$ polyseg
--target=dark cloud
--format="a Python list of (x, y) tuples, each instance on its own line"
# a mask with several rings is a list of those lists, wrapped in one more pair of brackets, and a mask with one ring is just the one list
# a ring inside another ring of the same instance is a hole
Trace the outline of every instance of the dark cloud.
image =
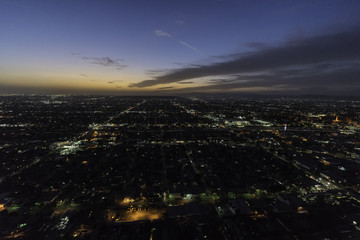
[(235, 79), (213, 79), (209, 80), (209, 83), (215, 84), (226, 83), (230, 83), (235, 81)]
[[(273, 92), (285, 94), (292, 93), (293, 94), (295, 90), (299, 93), (314, 94), (324, 94), (339, 95), (344, 94), (359, 95), (360, 92), (356, 92), (355, 89), (360, 89), (360, 68), (356, 69), (343, 69), (342, 71), (330, 72), (323, 72), (311, 75), (302, 76), (299, 74), (298, 76), (290, 78), (287, 74), (280, 75), (268, 74), (253, 76), (250, 78), (252, 79), (240, 77), (235, 81), (230, 83), (220, 83), (197, 87), (192, 87), (184, 89), (177, 89), (177, 92), (181, 91), (186, 92), (198, 92), (217, 91), (222, 92), (253, 88), (264, 88), (264, 91), (268, 92), (273, 88)], [(338, 85), (340, 81), (341, 86)]]
[(116, 80), (114, 81), (110, 81), (107, 83), (111, 84), (119, 82), (124, 82), (120, 80)]
[(161, 90), (172, 89), (174, 87), (163, 87), (159, 88), (156, 89)]
[[(224, 56), (224, 61), (207, 65), (183, 67), (155, 77), (152, 79), (133, 84), (130, 86), (139, 88), (162, 84), (166, 84), (204, 77), (213, 77), (220, 76), (225, 79), (213, 80), (215, 84), (205, 87), (201, 87), (203, 90), (207, 88), (214, 90), (255, 87), (271, 87), (277, 85), (293, 87), (300, 89), (322, 87), (325, 89), (328, 85), (332, 87), (336, 86), (347, 87), (343, 84), (358, 84), (359, 80), (360, 46), (360, 28), (350, 30), (329, 34), (325, 34), (309, 38), (303, 38), (297, 37), (296, 40), (285, 42), (282, 46), (261, 48), (254, 52), (243, 54), (232, 54), (230, 59)], [(192, 88), (185, 88), (188, 90), (195, 90)], [(234, 81), (234, 75), (238, 76)]]
[(115, 69), (120, 70), (128, 66), (121, 63), (125, 60), (121, 59), (115, 59), (108, 57), (83, 57), (81, 58), (89, 63), (109, 67), (115, 67)]
[[(143, 81), (138, 83), (134, 83), (130, 84), (129, 85), (130, 88), (135, 87), (140, 87), (138, 88), (151, 86), (159, 84), (156, 80), (145, 80)], [(166, 81), (165, 83), (167, 83)]]
[(84, 74), (79, 74), (79, 75), (84, 77), (88, 77), (88, 75)]
[(188, 82), (176, 82), (179, 84), (191, 84), (195, 82), (190, 81), (186, 81)]
[(164, 70), (147, 70), (146, 69), (145, 74), (152, 76), (158, 76), (166, 73), (168, 71)]

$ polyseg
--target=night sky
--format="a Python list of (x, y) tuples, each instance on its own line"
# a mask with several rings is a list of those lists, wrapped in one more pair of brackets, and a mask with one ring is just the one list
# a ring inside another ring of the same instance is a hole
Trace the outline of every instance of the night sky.
[(171, 95), (176, 94), (205, 92), (210, 93), (240, 93), (300, 95), (304, 94), (321, 95), (360, 95), (360, 0), (264, 1), (216, 0), (175, 1), (142, 0), (123, 1), (107, 0), (101, 1), (79, 0), (43, 1), (29, 0), (0, 0), (0, 93), (62, 93)]

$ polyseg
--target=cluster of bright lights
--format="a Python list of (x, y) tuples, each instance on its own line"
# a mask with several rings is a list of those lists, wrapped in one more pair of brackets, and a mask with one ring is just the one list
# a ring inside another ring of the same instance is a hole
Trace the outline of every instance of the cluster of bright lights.
[(76, 152), (81, 150), (80, 146), (81, 148), (82, 141), (68, 141), (64, 142), (59, 142), (54, 144), (59, 151), (60, 151), (60, 155), (64, 155), (75, 154)]
[(61, 218), (59, 224), (55, 227), (59, 230), (64, 230), (66, 227), (69, 221), (69, 217), (68, 216), (64, 216), (66, 217)]

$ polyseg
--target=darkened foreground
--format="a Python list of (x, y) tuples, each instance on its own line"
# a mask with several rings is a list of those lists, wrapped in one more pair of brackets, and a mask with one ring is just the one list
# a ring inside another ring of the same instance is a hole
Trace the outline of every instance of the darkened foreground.
[(216, 239), (360, 239), (360, 100), (298, 99), (238, 99), (127, 97), (24, 96), (2, 96), (0, 100), (0, 239)]

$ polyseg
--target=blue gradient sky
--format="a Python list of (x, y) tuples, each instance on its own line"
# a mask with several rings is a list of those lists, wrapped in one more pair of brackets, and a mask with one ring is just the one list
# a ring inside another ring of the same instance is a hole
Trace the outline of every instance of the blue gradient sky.
[[(318, 1), (246, 1), (224, 0), (172, 1), (145, 0), (141, 1), (106, 1), (64, 0), (60, 1), (0, 0), (0, 92), (5, 93), (39, 90), (58, 89), (62, 91), (72, 90), (87, 93), (105, 92), (123, 94), (149, 94), (198, 92), (207, 87), (209, 92), (277, 92), (308, 93), (303, 86), (291, 86), (285, 84), (226, 87), (221, 85), (251, 80), (236, 77), (233, 72), (211, 73), (211, 68), (206, 68), (209, 73), (182, 78), (176, 81), (156, 81), (188, 68), (200, 68), (258, 53), (294, 42), (347, 30), (356, 32), (360, 21), (360, 1), (355, 0), (339, 1), (328, 0)], [(360, 59), (330, 59), (332, 63), (341, 61), (342, 66), (358, 63)], [(325, 83), (310, 88), (310, 93), (316, 93), (326, 88), (332, 94)], [(243, 71), (238, 74), (258, 75), (264, 70)], [(273, 74), (273, 69), (266, 68), (267, 73)], [(344, 89), (343, 94), (354, 94)], [(151, 84), (143, 84), (147, 80), (152, 80)], [(276, 70), (282, 69), (281, 65)]]

